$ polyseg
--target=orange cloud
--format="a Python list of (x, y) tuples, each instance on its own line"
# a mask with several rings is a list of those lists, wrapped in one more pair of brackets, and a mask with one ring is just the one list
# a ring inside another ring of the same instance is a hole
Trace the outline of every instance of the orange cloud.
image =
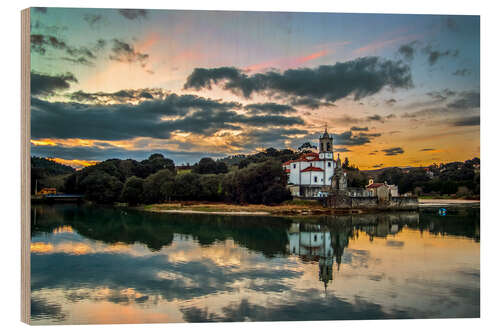
[(75, 168), (76, 169), (81, 169), (81, 168), (97, 164), (100, 161), (84, 160), (80, 160), (76, 159), (70, 160), (59, 158), (48, 158), (48, 159), (58, 163), (70, 166)]

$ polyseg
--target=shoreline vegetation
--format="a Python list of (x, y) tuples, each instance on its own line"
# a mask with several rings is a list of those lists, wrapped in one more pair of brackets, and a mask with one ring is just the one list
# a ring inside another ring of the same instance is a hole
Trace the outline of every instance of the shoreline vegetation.
[[(62, 201), (62, 198), (45, 198), (44, 193), (60, 194), (99, 204), (136, 206), (145, 209), (184, 213), (191, 210), (196, 212), (242, 214), (253, 213), (279, 215), (310, 215), (331, 214), (333, 209), (322, 207), (320, 202), (314, 201), (298, 200), (292, 196), (288, 186), (288, 177), (283, 167), (283, 162), (295, 159), (310, 151), (268, 148), (264, 151), (248, 155), (236, 155), (216, 160), (205, 156), (193, 165), (175, 165), (174, 161), (160, 154), (156, 153), (141, 161), (130, 159), (111, 159), (77, 170), (45, 158), (31, 157), (31, 192), (33, 196), (42, 195), (42, 201)], [(441, 206), (456, 203), (456, 199), (480, 199), (480, 159), (476, 158), (462, 162), (455, 162), (425, 167), (393, 167), (376, 170), (361, 171), (346, 158), (341, 167), (347, 173), (348, 187), (364, 188), (372, 178), (375, 182), (384, 182), (397, 185), (401, 196), (414, 196), (424, 199), (448, 199), (434, 203)], [(421, 205), (431, 205), (428, 201)], [(349, 210), (356, 214), (358, 210)]]
[[(180, 214), (226, 215), (245, 216), (292, 216), (329, 215), (339, 213), (329, 208), (325, 208), (318, 202), (313, 201), (297, 200), (296, 202), (292, 201), (285, 202), (279, 205), (272, 206), (251, 204), (247, 205), (236, 205), (224, 203), (190, 202), (179, 202), (144, 205), (133, 207), (135, 209), (157, 213)], [(456, 199), (419, 199), (419, 207), (440, 207), (479, 206), (480, 200)], [(360, 213), (365, 212), (360, 210), (355, 210), (354, 213)]]

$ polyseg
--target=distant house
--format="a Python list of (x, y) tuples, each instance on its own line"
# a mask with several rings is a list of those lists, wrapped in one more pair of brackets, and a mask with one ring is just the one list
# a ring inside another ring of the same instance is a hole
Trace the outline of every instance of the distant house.
[(369, 183), (365, 188), (372, 194), (369, 196), (377, 197), (380, 199), (387, 200), (391, 197), (395, 197), (399, 196), (398, 188), (397, 185), (390, 185), (385, 182), (383, 183), (375, 183), (373, 179), (369, 179)]
[(55, 194), (57, 194), (57, 192), (56, 188), (43, 188), (36, 194), (40, 195)]

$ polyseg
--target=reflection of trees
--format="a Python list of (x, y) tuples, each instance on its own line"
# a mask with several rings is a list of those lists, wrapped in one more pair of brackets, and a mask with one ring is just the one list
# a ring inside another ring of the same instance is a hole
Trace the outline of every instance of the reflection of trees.
[(448, 209), (447, 215), (443, 216), (437, 215), (438, 208), (431, 208), (420, 211), (420, 222), (417, 228), (421, 231), (428, 231), (433, 234), (444, 236), (457, 236), (471, 238), (478, 242), (480, 241), (480, 208), (452, 208)]
[(297, 253), (290, 246), (290, 237), (293, 228), (300, 227), (297, 231), (310, 232), (313, 239), (315, 231), (320, 233), (315, 236), (321, 237), (322, 233), (327, 233), (331, 253), (326, 252), (322, 254), (317, 249), (311, 249), (310, 253), (301, 252), (302, 259), (318, 261), (320, 254), (326, 257), (333, 255), (339, 267), (345, 247), (348, 246), (349, 238), (354, 237), (361, 231), (366, 232), (371, 237), (383, 237), (400, 232), (405, 227), (422, 230), (427, 230), (433, 234), (463, 236), (479, 241), (479, 209), (451, 210), (447, 216), (437, 216), (437, 209), (418, 212), (406, 212), (302, 218), (287, 218), (252, 216), (238, 216), (175, 214), (159, 214), (109, 207), (86, 205), (60, 204), (62, 205), (36, 205), (32, 211), (32, 236), (44, 232), (52, 232), (55, 228), (65, 225), (69, 225), (80, 234), (91, 239), (112, 243), (120, 242), (130, 244), (137, 242), (145, 244), (152, 250), (156, 251), (172, 243), (174, 234), (190, 235), (203, 246), (230, 239), (242, 246), (261, 253), (269, 257), (289, 253)]
[(228, 239), (232, 239), (237, 243), (249, 249), (260, 252), (269, 257), (286, 253), (287, 236), (286, 235), (287, 221), (279, 218), (252, 216), (232, 216), (181, 214), (161, 214), (115, 208), (111, 207), (76, 205), (66, 204), (49, 206), (44, 205), (36, 206), (32, 211), (32, 236), (42, 232), (52, 232), (55, 228), (65, 225), (69, 225), (81, 235), (85, 237), (110, 243), (120, 242), (130, 244), (137, 242), (145, 244), (152, 250), (156, 251), (172, 243), (174, 234), (190, 235), (203, 246)]

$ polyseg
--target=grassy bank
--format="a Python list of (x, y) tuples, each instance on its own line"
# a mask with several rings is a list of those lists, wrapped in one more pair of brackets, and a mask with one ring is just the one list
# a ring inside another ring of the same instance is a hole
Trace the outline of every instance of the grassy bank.
[(286, 215), (320, 215), (329, 214), (332, 210), (322, 207), (318, 201), (303, 201), (291, 201), (285, 202), (279, 205), (272, 206), (264, 205), (238, 205), (222, 203), (192, 202), (176, 202), (138, 206), (137, 209), (154, 212), (189, 213), (214, 214), (241, 215), (277, 215), (281, 216)]

